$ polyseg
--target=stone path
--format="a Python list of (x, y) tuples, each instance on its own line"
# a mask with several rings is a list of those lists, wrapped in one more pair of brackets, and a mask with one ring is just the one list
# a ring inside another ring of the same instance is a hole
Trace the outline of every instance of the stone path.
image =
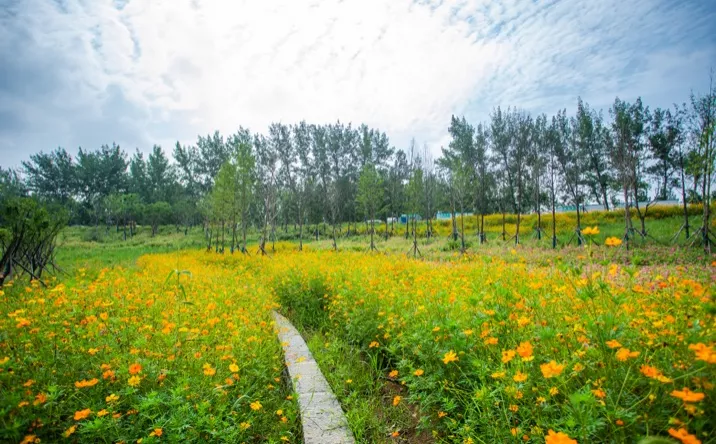
[(303, 429), (304, 443), (309, 444), (351, 444), (355, 442), (340, 405), (302, 337), (292, 324), (283, 316), (274, 311), (273, 315), (284, 352), (287, 367), (294, 389), (297, 394)]

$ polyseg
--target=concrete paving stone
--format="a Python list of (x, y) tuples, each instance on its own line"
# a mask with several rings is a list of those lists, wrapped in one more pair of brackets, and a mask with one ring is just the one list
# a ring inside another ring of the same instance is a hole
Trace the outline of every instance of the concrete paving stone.
[(283, 347), (288, 371), (295, 391), (297, 393), (305, 444), (354, 444), (354, 439), (340, 405), (302, 337), (286, 318), (275, 312), (273, 312), (278, 335)]

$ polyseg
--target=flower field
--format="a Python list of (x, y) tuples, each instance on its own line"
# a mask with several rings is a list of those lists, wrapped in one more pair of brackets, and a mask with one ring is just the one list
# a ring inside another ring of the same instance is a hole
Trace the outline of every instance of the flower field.
[(44, 291), (39, 285), (6, 287), (0, 297), (3, 314), (0, 323), (0, 442), (145, 442), (292, 442), (299, 427), (297, 408), (282, 378), (283, 361), (280, 345), (276, 340), (269, 311), (275, 306), (270, 292), (257, 280), (251, 264), (207, 254), (149, 255), (139, 259), (138, 270), (121, 269), (83, 270), (69, 282)]
[(301, 323), (309, 323), (319, 307), (326, 312), (331, 333), (361, 345), (366, 354), (382, 356), (386, 374), (408, 387), (406, 400), (420, 407), (425, 424), (437, 429), (439, 437), (449, 442), (540, 442), (555, 443), (582, 442), (634, 442), (647, 435), (669, 436), (684, 443), (708, 442), (714, 439), (716, 356), (713, 295), (714, 268), (656, 268), (639, 270), (614, 266), (553, 264), (549, 267), (531, 267), (516, 253), (508, 261), (482, 258), (440, 264), (361, 254), (320, 253), (303, 257), (298, 267), (289, 257), (279, 262), (275, 286), (282, 302)]
[[(716, 344), (713, 266), (635, 267), (591, 262), (587, 257), (570, 263), (556, 259), (539, 266), (519, 252), (506, 252), (503, 259), (476, 256), (439, 262), (409, 260), (401, 256), (306, 251), (301, 253), (282, 251), (270, 259), (197, 252), (142, 256), (137, 267), (86, 270), (48, 289), (17, 283), (0, 293), (3, 315), (0, 321), (0, 441), (159, 442), (163, 441), (300, 442), (298, 410), (284, 379), (280, 344), (275, 335), (269, 311), (279, 306), (298, 325), (325, 329), (334, 337), (359, 346), (362, 354), (380, 364), (386, 379), (402, 385), (406, 392), (392, 398), (389, 408), (414, 406), (422, 424), (438, 442), (531, 442), (538, 443), (635, 442), (646, 436), (660, 436), (688, 444), (715, 440)], [(385, 437), (400, 441), (400, 430)]]

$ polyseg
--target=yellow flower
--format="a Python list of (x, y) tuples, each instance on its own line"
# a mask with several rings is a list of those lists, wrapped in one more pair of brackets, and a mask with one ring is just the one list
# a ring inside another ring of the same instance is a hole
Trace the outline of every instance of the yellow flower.
[(119, 396), (115, 394), (111, 394), (105, 398), (105, 401), (108, 403), (117, 402), (115, 401), (119, 400)]
[(502, 361), (503, 363), (507, 363), (511, 361), (517, 353), (513, 350), (502, 351)]
[(251, 427), (251, 424), (247, 422), (244, 422), (240, 423), (240, 429), (245, 431), (246, 430)]
[(491, 374), (491, 377), (494, 379), (501, 379), (505, 377), (506, 376), (506, 372), (502, 371), (500, 372), (495, 372)]
[(202, 366), (204, 375), (208, 376), (212, 376), (215, 375), (216, 371), (209, 363), (206, 363)]
[(229, 365), (229, 370), (233, 373), (237, 373), (239, 370), (239, 366), (235, 363), (233, 363)]
[(599, 228), (596, 226), (592, 227), (587, 227), (582, 230), (582, 233), (586, 235), (596, 235), (600, 233)]
[(369, 348), (375, 348), (379, 347), (380, 344), (376, 341), (372, 341), (369, 345)]
[(559, 364), (554, 360), (553, 360), (548, 363), (540, 365), (540, 369), (542, 373), (545, 378), (551, 378), (560, 375), (564, 369), (565, 365)]
[(449, 350), (451, 351), (445, 353), (444, 357), (442, 359), (444, 363), (446, 365), (452, 362), (458, 361), (459, 359), (456, 353), (452, 350)]
[(392, 402), (393, 406), (398, 406), (401, 401), (402, 397), (400, 396), (395, 396)]
[(262, 404), (258, 401), (255, 401), (250, 404), (250, 408), (255, 411), (258, 411), (262, 409), (263, 408)]
[(605, 245), (614, 247), (618, 246), (622, 244), (622, 240), (616, 237), (608, 237), (605, 241)]
[(413, 372), (413, 374), (416, 376), (422, 376), (424, 374), (424, 370), (420, 369), (418, 369)]
[(73, 425), (63, 432), (63, 437), (67, 438), (73, 434), (75, 433), (77, 426), (75, 425)]
[(399, 374), (398, 370), (392, 370), (389, 374), (388, 376), (391, 378), (396, 378)]
[(110, 413), (105, 409), (103, 409), (99, 411), (98, 410), (97, 415), (98, 417), (102, 417)]
[(128, 383), (131, 387), (135, 387), (139, 385), (141, 381), (141, 378), (138, 376), (133, 376), (129, 378)]
[(513, 376), (513, 380), (516, 382), (522, 382), (528, 379), (528, 375), (519, 371)]

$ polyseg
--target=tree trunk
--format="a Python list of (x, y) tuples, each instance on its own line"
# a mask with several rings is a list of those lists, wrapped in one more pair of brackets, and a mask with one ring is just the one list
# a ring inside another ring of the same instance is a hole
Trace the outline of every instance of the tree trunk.
[(580, 210), (580, 206), (579, 199), (575, 199), (577, 200), (576, 212), (577, 220), (576, 234), (577, 238), (577, 245), (580, 246), (582, 245), (581, 226)]
[(629, 248), (629, 235), (631, 228), (631, 221), (628, 200), (628, 194), (627, 187), (625, 184), (623, 187), (624, 200), (625, 222), (625, 230), (624, 241), (626, 250), (630, 249)]
[(465, 243), (464, 234), (465, 233), (464, 226), (464, 208), (461, 201), (461, 234), (460, 232), (461, 240), (461, 252), (464, 253), (466, 249), (465, 247)]

